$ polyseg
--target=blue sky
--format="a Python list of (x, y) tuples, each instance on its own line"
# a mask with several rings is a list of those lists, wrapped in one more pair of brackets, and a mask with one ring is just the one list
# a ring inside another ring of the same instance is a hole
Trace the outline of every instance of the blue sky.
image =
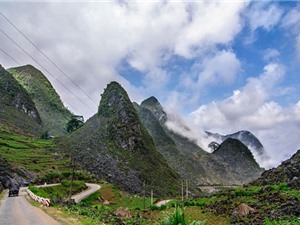
[[(0, 15), (1, 64), (6, 68), (28, 64), (32, 64), (45, 73), (60, 95), (65, 104), (75, 113), (88, 118), (96, 112), (100, 96), (107, 84), (113, 80), (119, 81), (128, 92), (131, 99), (139, 103), (144, 99), (151, 96), (157, 97), (167, 111), (183, 121), (190, 126), (192, 132), (183, 134), (198, 141), (200, 146), (207, 147), (206, 141), (202, 134), (204, 130), (226, 134), (242, 130), (249, 130), (259, 138), (270, 156), (270, 161), (260, 163), (266, 167), (276, 165), (300, 148), (300, 86), (300, 4), (295, 1), (166, 1), (104, 1), (85, 3), (60, 3), (56, 2), (40, 3), (0, 3), (0, 11), (68, 75), (77, 85), (73, 84), (63, 73), (56, 68), (10, 24), (4, 17)], [(38, 62), (34, 61), (10, 40), (7, 35), (26, 50)], [(178, 121), (172, 121), (171, 127), (177, 132), (183, 132)], [(66, 85), (75, 95), (66, 90), (57, 80)], [(85, 93), (78, 89), (78, 84)]]

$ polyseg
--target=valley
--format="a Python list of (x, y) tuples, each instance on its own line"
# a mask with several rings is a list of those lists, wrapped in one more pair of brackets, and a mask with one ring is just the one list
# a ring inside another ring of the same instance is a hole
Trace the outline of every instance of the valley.
[[(138, 104), (131, 101), (125, 89), (118, 83), (114, 81), (108, 84), (101, 96), (97, 113), (71, 132), (67, 132), (66, 124), (75, 116), (65, 108), (58, 94), (44, 75), (31, 65), (8, 69), (0, 68), (0, 116), (0, 192), (15, 186), (30, 186), (31, 191), (40, 196), (51, 199), (51, 206), (54, 210), (77, 220), (82, 224), (142, 224), (157, 224), (162, 225), (173, 216), (180, 215), (189, 221), (185, 224), (204, 224), (208, 225), (223, 224), (300, 224), (299, 215), (300, 189), (300, 150), (278, 167), (265, 171), (254, 158), (254, 154), (266, 157), (263, 146), (250, 131), (242, 131), (224, 136), (214, 133), (205, 132), (216, 143), (214, 151), (208, 153), (194, 141), (170, 128), (167, 123), (175, 116), (166, 112), (158, 100), (153, 96)], [(74, 191), (81, 192), (85, 183), (94, 183), (100, 185), (100, 189), (76, 204), (68, 202), (68, 191), (72, 181)], [(43, 189), (34, 186), (45, 183), (61, 183), (64, 188), (57, 186)], [(165, 199), (167, 204), (155, 205)], [(255, 144), (257, 153), (250, 149)]]

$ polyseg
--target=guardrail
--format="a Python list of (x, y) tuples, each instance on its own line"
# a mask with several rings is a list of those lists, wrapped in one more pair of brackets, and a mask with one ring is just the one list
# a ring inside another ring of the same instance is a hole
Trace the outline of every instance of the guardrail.
[(45, 206), (49, 207), (51, 202), (50, 203), (50, 199), (41, 197), (38, 196), (33, 193), (28, 189), (27, 188), (27, 192), (32, 199), (37, 202), (41, 203)]

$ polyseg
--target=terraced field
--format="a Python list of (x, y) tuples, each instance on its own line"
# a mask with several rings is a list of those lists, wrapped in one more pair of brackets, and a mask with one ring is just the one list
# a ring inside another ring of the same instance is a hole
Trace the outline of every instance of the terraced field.
[(43, 174), (56, 171), (60, 171), (68, 169), (69, 162), (67, 158), (63, 156), (58, 152), (53, 140), (45, 140), (30, 136), (19, 135), (15, 135), (0, 127), (0, 153), (2, 157), (7, 159), (12, 165), (17, 166), (23, 168), (27, 171), (33, 172), (37, 172)]

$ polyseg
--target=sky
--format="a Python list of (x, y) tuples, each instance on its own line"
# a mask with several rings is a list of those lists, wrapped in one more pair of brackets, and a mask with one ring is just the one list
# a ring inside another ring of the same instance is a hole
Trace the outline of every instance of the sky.
[(258, 137), (271, 159), (260, 164), (266, 167), (273, 167), (288, 158), (300, 148), (300, 2), (294, 1), (165, 1), (120, 1), (74, 2), (0, 2), (0, 64), (6, 68), (30, 64), (42, 71), (47, 77), (60, 95), (65, 105), (75, 114), (82, 115), (87, 119), (97, 112), (98, 105), (105, 87), (111, 81), (118, 81), (127, 91), (131, 100), (138, 103), (151, 96), (155, 96), (169, 113), (174, 115), (190, 128), (191, 136), (201, 139), (203, 131), (217, 132), (221, 134), (227, 134), (242, 130), (248, 130)]

